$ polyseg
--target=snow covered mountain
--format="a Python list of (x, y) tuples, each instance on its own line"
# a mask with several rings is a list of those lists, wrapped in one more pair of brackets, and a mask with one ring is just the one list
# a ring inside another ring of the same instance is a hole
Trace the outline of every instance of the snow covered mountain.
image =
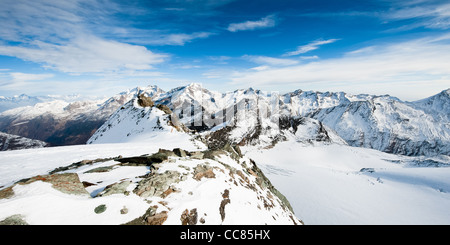
[(406, 102), (388, 95), (379, 96), (365, 94), (353, 95), (342, 92), (321, 92), (297, 90), (286, 94), (280, 94), (252, 89), (240, 89), (232, 92), (222, 93), (208, 90), (199, 84), (194, 83), (180, 87), (165, 92), (154, 86), (139, 88), (123, 92), (105, 101), (81, 101), (71, 102), (55, 101), (40, 103), (31, 106), (12, 109), (0, 114), (0, 130), (8, 133), (48, 142), (53, 145), (83, 144), (100, 128), (115, 111), (137, 95), (139, 91), (147, 93), (156, 104), (167, 106), (186, 127), (202, 134), (210, 146), (225, 141), (241, 145), (259, 145), (263, 147), (271, 147), (278, 142), (289, 139), (306, 143), (323, 142), (347, 144), (352, 146), (370, 148), (390, 153), (415, 156), (425, 155), (430, 156), (450, 154), (450, 91), (446, 90), (429, 98), (413, 102)]
[[(183, 138), (189, 140), (188, 130), (183, 124), (179, 123), (177, 118), (168, 107), (160, 104), (155, 105), (151, 98), (151, 94), (141, 91), (139, 95), (136, 94), (133, 98), (118, 109), (92, 136), (87, 142), (88, 144), (97, 143), (112, 143), (135, 142), (152, 142), (157, 141), (162, 137), (170, 138), (172, 137)], [(142, 102), (143, 99), (147, 102)]]
[(242, 145), (251, 144), (272, 145), (280, 140), (289, 138), (305, 142), (324, 141), (345, 143), (353, 146), (370, 148), (391, 153), (416, 156), (421, 155), (450, 155), (450, 106), (449, 89), (427, 99), (414, 102), (405, 102), (389, 95), (377, 96), (364, 94), (358, 95), (350, 95), (345, 93), (319, 92), (297, 90), (283, 95), (268, 93), (253, 89), (237, 90), (233, 92), (223, 93), (212, 92), (195, 83), (190, 85), (174, 89), (155, 98), (155, 102), (167, 105), (180, 119), (188, 128), (211, 135), (213, 139), (226, 137), (228, 141)]
[(281, 97), (277, 94), (267, 93), (259, 90), (249, 89), (225, 93), (212, 92), (204, 88), (199, 84), (194, 83), (187, 86), (174, 89), (155, 98), (155, 103), (166, 105), (174, 112), (183, 124), (190, 129), (201, 133), (210, 147), (221, 147), (227, 143), (241, 145), (258, 145), (262, 147), (270, 147), (280, 141), (288, 139), (307, 143), (318, 142), (334, 142), (345, 143), (342, 139), (319, 121), (298, 115), (293, 116), (288, 110), (279, 106)]
[[(0, 152), (0, 224), (304, 224), (407, 224), (449, 224), (450, 156), (448, 152), (448, 90), (426, 99), (414, 102), (404, 102), (391, 96), (353, 95), (342, 93), (324, 93), (299, 90), (282, 95), (251, 89), (222, 93), (208, 91), (196, 83), (165, 92), (141, 87), (123, 94), (123, 102), (112, 100), (102, 108), (115, 109), (84, 145)], [(66, 116), (81, 115), (87, 111), (103, 114), (93, 104), (72, 104)]]
[[(134, 88), (134, 89), (122, 92), (108, 99), (84, 100), (69, 102), (70, 101), (60, 99), (37, 103), (33, 105), (11, 109), (0, 113), (0, 130), (8, 133), (39, 140), (46, 142), (53, 146), (80, 144), (84, 144), (101, 125), (121, 106), (132, 98), (142, 88)], [(164, 92), (155, 86), (150, 86), (142, 89), (153, 95)]]
[(15, 150), (19, 149), (40, 148), (47, 146), (48, 144), (42, 141), (29, 139), (24, 137), (22, 137), (15, 135), (8, 134), (1, 132), (0, 133), (0, 151)]
[(58, 95), (38, 96), (31, 96), (24, 94), (19, 95), (15, 95), (10, 97), (0, 96), (0, 113), (4, 111), (20, 107), (29, 106), (33, 106), (38, 103), (47, 102), (56, 100), (60, 100), (68, 102), (72, 102), (89, 99), (79, 95), (57, 96)]
[[(363, 147), (375, 149), (385, 152), (398, 154), (415, 156), (422, 155), (450, 155), (450, 130), (448, 118), (450, 111), (448, 107), (441, 110), (433, 110), (418, 106), (420, 104), (404, 102), (396, 98), (387, 96), (368, 96), (363, 100), (343, 101), (336, 106), (321, 108), (307, 114), (308, 117), (315, 118), (331, 128), (335, 131), (351, 146)], [(450, 99), (447, 97), (440, 101), (445, 104), (449, 103)]]

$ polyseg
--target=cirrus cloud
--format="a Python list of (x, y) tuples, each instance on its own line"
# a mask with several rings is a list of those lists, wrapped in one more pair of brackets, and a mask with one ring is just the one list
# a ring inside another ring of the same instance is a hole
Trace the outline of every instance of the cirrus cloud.
[(332, 43), (337, 41), (340, 39), (330, 39), (326, 40), (317, 40), (307, 44), (306, 45), (298, 46), (296, 50), (294, 51), (288, 52), (283, 55), (284, 56), (293, 56), (306, 53), (317, 49), (319, 48), (319, 46)]
[(227, 30), (231, 32), (245, 31), (250, 30), (261, 29), (265, 28), (274, 27), (276, 24), (275, 15), (269, 15), (265, 17), (264, 17), (259, 20), (255, 21), (247, 21), (239, 23), (233, 23), (228, 26)]
[[(349, 92), (364, 92), (369, 88), (373, 91), (380, 94), (384, 93), (393, 94), (406, 99), (416, 99), (431, 95), (439, 91), (450, 87), (450, 39), (450, 35), (443, 35), (432, 38), (428, 37), (404, 42), (381, 45), (377, 45), (347, 53), (341, 57), (321, 60), (284, 67), (266, 67), (266, 69), (252, 69), (233, 73), (230, 84), (236, 86), (244, 84), (260, 88), (277, 89), (287, 88), (291, 90), (293, 86), (304, 89), (305, 87), (318, 88), (328, 91), (335, 88)], [(412, 87), (416, 87), (415, 93), (410, 93)]]

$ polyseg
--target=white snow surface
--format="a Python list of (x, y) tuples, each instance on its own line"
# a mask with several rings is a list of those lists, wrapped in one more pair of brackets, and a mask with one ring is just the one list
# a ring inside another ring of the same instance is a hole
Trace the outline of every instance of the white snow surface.
[[(66, 171), (77, 174), (81, 180), (97, 184), (86, 188), (90, 195), (75, 195), (63, 193), (53, 188), (50, 183), (38, 181), (25, 185), (15, 185), (13, 189), (15, 196), (0, 200), (0, 221), (12, 215), (19, 214), (30, 224), (123, 224), (143, 215), (150, 206), (158, 206), (157, 212), (167, 211), (168, 216), (163, 225), (176, 225), (181, 224), (180, 216), (187, 210), (197, 209), (198, 220), (203, 219), (205, 225), (212, 224), (293, 224), (294, 215), (280, 206), (275, 197), (255, 184), (254, 189), (248, 188), (247, 183), (256, 183), (255, 177), (244, 172), (244, 167), (251, 163), (248, 158), (244, 158), (237, 162), (226, 155), (221, 155), (216, 160), (206, 159), (200, 160), (177, 157), (171, 157), (170, 161), (161, 165), (157, 172), (162, 173), (173, 170), (187, 176), (185, 180), (172, 186), (177, 191), (164, 198), (154, 196), (146, 198), (139, 197), (133, 191), (141, 177), (150, 171), (148, 167), (130, 166), (121, 166), (115, 165), (111, 171), (104, 173), (87, 173), (87, 171), (99, 167), (112, 166), (117, 163), (112, 160)], [(19, 150), (12, 152), (1, 152), (0, 173), (0, 185), (10, 185), (12, 181), (40, 174), (41, 176), (57, 166), (65, 166), (82, 159), (93, 159), (120, 154), (124, 156), (154, 153), (159, 147), (173, 146), (174, 142), (169, 141), (152, 144), (123, 143), (119, 144), (95, 144), (80, 146), (57, 147), (38, 150)], [(122, 181), (129, 181), (133, 182), (128, 186), (129, 195), (115, 194), (107, 196), (95, 197), (97, 193), (101, 192), (107, 185)], [(204, 178), (197, 180), (192, 177), (194, 168), (199, 165), (207, 165), (214, 169), (215, 178)], [(219, 211), (225, 190), (228, 190), (230, 202), (224, 208), (225, 216), (223, 221)], [(246, 176), (247, 180), (243, 179), (237, 175), (230, 175), (229, 168), (240, 171)], [(105, 212), (98, 214), (94, 212), (95, 208), (103, 204), (107, 207)], [(128, 213), (122, 215), (120, 211), (124, 207), (128, 208)], [(196, 150), (195, 146), (185, 146), (185, 150)], [(267, 202), (274, 204), (271, 208), (264, 207)]]
[(420, 164), (432, 159), (394, 155), (380, 152), (375, 150), (334, 144), (309, 146), (293, 142), (280, 142), (274, 148), (262, 150), (252, 147), (246, 147), (242, 149), (246, 156), (254, 160), (279, 191), (285, 195), (290, 202), (296, 215), (302, 219), (306, 225), (355, 225), (424, 224), (450, 224), (450, 157), (442, 157), (436, 160), (442, 163), (432, 167)]

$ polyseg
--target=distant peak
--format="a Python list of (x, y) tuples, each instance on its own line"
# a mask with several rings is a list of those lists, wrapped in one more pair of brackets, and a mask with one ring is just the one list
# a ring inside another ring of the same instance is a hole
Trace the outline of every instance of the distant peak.
[(195, 89), (203, 88), (202, 84), (198, 83), (191, 83), (186, 86), (184, 87), (187, 88), (197, 88)]
[(448, 97), (449, 95), (450, 97), (450, 88), (445, 90), (444, 89), (443, 93), (446, 93)]
[(190, 83), (186, 86), (202, 86), (201, 83), (191, 82), (193, 83)]

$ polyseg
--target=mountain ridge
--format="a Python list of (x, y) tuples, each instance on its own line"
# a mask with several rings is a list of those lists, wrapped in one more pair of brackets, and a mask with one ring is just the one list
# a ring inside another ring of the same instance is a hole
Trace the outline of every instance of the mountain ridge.
[[(317, 129), (322, 128), (334, 135), (337, 140), (353, 146), (371, 148), (391, 153), (407, 155), (429, 155), (450, 154), (450, 112), (450, 89), (444, 90), (437, 94), (421, 100), (406, 102), (392, 96), (363, 94), (353, 95), (342, 92), (325, 92), (296, 90), (292, 92), (281, 94), (266, 92), (253, 88), (241, 89), (225, 93), (208, 90), (197, 83), (192, 83), (185, 86), (176, 87), (166, 92), (156, 86), (138, 87), (121, 93), (93, 106), (89, 102), (84, 105), (78, 101), (65, 105), (62, 110), (69, 111), (79, 108), (87, 112), (71, 115), (78, 119), (67, 123), (91, 125), (88, 133), (73, 142), (77, 144), (86, 142), (102, 124), (106, 122), (113, 112), (137, 95), (139, 91), (147, 93), (155, 103), (167, 106), (178, 117), (180, 122), (190, 129), (200, 132), (214, 132), (228, 126), (234, 127), (228, 139), (241, 143), (243, 138), (253, 134), (250, 132), (262, 132), (258, 128), (265, 128), (262, 142), (267, 146), (284, 137), (284, 133), (275, 132), (273, 123), (282, 118), (291, 123), (297, 120), (317, 125)], [(38, 124), (43, 120), (45, 125), (53, 122), (57, 116), (44, 112), (29, 120), (26, 116), (30, 110), (36, 111), (35, 106), (27, 109), (10, 110), (0, 114), (0, 130), (11, 133), (32, 138), (37, 136), (25, 133), (27, 124)], [(78, 130), (59, 130), (58, 137), (37, 138), (41, 140), (57, 139)], [(258, 121), (262, 114), (267, 120)], [(37, 127), (31, 127), (28, 131), (36, 131)], [(296, 130), (290, 125), (295, 136)], [(94, 109), (89, 111), (89, 104)], [(62, 141), (59, 145), (67, 144)]]

